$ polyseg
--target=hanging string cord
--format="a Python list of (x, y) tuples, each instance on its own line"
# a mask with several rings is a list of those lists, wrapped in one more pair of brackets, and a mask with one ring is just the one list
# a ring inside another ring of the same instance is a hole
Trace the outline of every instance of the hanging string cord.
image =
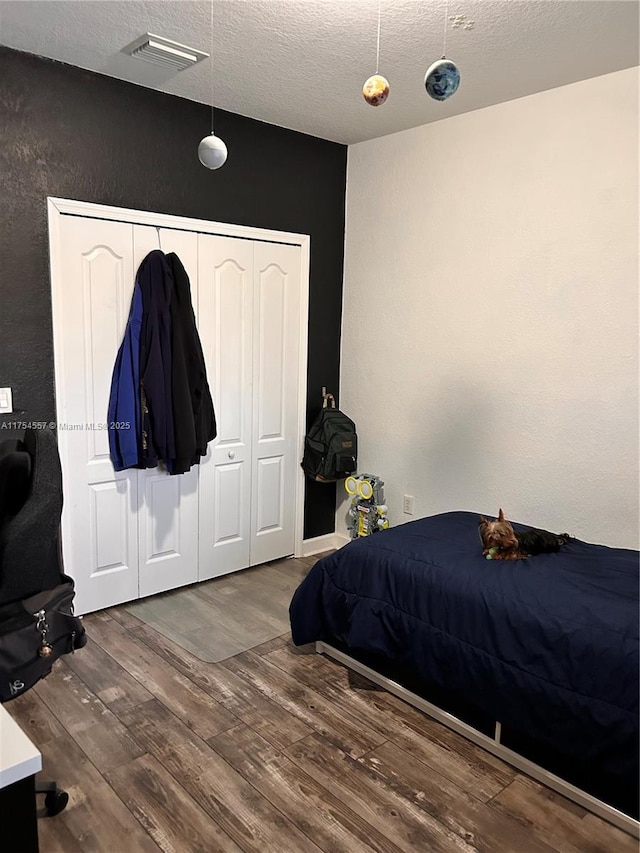
[(210, 7), (210, 37), (211, 41), (210, 60), (211, 95), (211, 134), (214, 135), (214, 77), (213, 64), (214, 42), (214, 0), (211, 0)]
[(444, 59), (446, 56), (447, 32), (448, 26), (448, 0), (445, 0), (445, 7), (444, 26), (443, 49), (443, 54), (442, 58)]
[(378, 5), (377, 28), (377, 37), (376, 60), (376, 74), (378, 74), (379, 70), (380, 41), (381, 15), (381, 0), (378, 0)]

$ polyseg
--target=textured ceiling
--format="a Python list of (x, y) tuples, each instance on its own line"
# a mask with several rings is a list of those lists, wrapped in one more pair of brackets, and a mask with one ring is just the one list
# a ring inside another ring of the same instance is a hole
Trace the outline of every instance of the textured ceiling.
[[(443, 53), (445, 0), (381, 0), (380, 72), (390, 80), (391, 94), (384, 106), (368, 107), (360, 94), (364, 80), (375, 72), (378, 0), (213, 0), (213, 104), (226, 110), (343, 143), (361, 141), (639, 64), (639, 21), (637, 0), (449, 0), (448, 16), (462, 15), (475, 22), (472, 29), (447, 25), (447, 56), (458, 64), (462, 78), (459, 91), (446, 103), (433, 102), (425, 93), (423, 81), (426, 68)], [(211, 52), (210, 3), (187, 0), (124, 2), (117, 0), (47, 0), (0, 2), (0, 43), (204, 103), (212, 103), (211, 61), (207, 60), (178, 74), (123, 55), (122, 48), (147, 31)]]

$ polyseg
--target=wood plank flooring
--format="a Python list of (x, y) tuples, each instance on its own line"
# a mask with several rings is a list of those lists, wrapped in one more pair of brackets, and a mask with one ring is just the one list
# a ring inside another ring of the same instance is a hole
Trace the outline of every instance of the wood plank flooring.
[[(634, 839), (521, 774), (404, 703), (310, 649), (295, 649), (286, 633), (222, 662), (206, 663), (135, 617), (130, 609), (122, 607), (85, 617), (89, 641), (86, 648), (57, 662), (51, 675), (6, 707), (43, 752), (44, 778), (55, 778), (70, 795), (69, 805), (59, 816), (39, 819), (41, 853), (302, 853), (544, 853), (637, 853)], [(301, 578), (314, 559), (282, 563), (277, 570)]]

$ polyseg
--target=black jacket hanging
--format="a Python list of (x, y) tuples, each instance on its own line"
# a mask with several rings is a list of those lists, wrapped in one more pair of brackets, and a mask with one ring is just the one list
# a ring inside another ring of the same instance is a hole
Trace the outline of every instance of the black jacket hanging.
[(155, 249), (147, 255), (139, 268), (138, 277), (142, 295), (143, 309), (140, 338), (140, 382), (142, 431), (141, 442), (141, 467), (156, 467), (159, 459), (167, 461), (174, 459), (175, 449), (172, 392), (171, 302), (173, 290), (173, 275), (163, 252)]
[(165, 257), (173, 282), (173, 289), (170, 306), (171, 325), (172, 361), (171, 378), (175, 452), (174, 458), (167, 461), (167, 467), (171, 474), (185, 473), (206, 454), (208, 443), (216, 437), (217, 432), (213, 404), (207, 380), (204, 357), (193, 311), (189, 278), (178, 256), (173, 252)]

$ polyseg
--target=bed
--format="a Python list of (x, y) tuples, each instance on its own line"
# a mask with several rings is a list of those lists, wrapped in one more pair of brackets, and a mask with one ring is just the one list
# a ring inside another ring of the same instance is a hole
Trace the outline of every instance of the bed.
[(558, 552), (516, 562), (488, 561), (481, 555), (477, 513), (449, 512), (408, 523), (352, 542), (317, 562), (294, 594), (289, 610), (294, 644), (317, 643), (318, 650), (336, 657), (547, 784), (637, 835), (639, 646), (638, 641), (639, 554), (635, 551), (572, 541)]

